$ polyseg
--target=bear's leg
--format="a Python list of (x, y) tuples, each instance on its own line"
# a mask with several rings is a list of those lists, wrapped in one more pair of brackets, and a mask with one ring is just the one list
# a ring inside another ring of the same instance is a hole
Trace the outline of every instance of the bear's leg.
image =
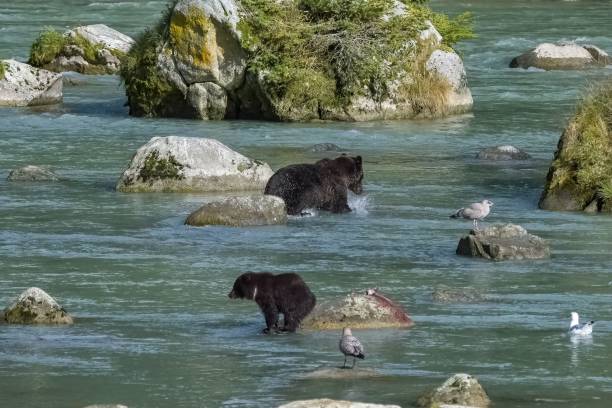
[(279, 316), (278, 311), (275, 305), (271, 304), (267, 304), (261, 308), (264, 315), (267, 327), (262, 332), (266, 334), (270, 333), (270, 330), (273, 330), (278, 323)]
[(342, 186), (334, 186), (333, 191), (333, 197), (330, 211), (334, 213), (339, 213), (352, 212), (348, 204), (348, 195), (346, 187)]
[(295, 332), (299, 326), (300, 322), (300, 321), (296, 315), (295, 317), (294, 313), (290, 313), (286, 312), (285, 314), (284, 312), (284, 326), (282, 330), (288, 332)]

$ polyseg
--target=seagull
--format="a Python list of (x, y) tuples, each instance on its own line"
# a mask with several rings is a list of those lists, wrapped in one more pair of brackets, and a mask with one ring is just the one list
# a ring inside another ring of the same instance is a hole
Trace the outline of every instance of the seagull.
[(489, 215), (490, 209), (494, 204), (489, 200), (484, 200), (479, 203), (472, 203), (467, 207), (459, 209), (455, 213), (450, 216), (450, 218), (463, 218), (473, 220), (475, 230), (479, 230), (477, 221), (482, 220)]
[(339, 343), (340, 350), (345, 356), (344, 364), (342, 368), (346, 368), (346, 361), (348, 356), (353, 356), (353, 363), (350, 368), (352, 369), (355, 365), (356, 358), (363, 359), (365, 358), (364, 349), (361, 343), (357, 338), (353, 336), (350, 328), (347, 327), (343, 329), (343, 333)]
[(595, 321), (588, 321), (590, 322), (579, 324), (579, 316), (577, 312), (571, 312), (571, 321), (569, 331), (570, 335), (589, 336), (592, 332), (592, 328)]

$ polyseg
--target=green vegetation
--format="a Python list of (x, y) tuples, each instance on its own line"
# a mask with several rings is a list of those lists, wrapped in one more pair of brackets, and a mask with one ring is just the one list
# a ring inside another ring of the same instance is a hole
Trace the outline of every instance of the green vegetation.
[(5, 77), (5, 63), (2, 61), (0, 61), (0, 80), (4, 79)]
[(159, 152), (155, 150), (147, 155), (143, 168), (139, 171), (139, 178), (144, 182), (149, 180), (166, 179), (171, 179), (180, 180), (184, 178), (182, 171), (184, 167), (181, 163), (180, 164), (172, 154), (167, 159), (159, 157)]
[(612, 80), (590, 90), (583, 98), (579, 105), (575, 116), (564, 132), (557, 156), (553, 164), (556, 170), (549, 186), (551, 190), (569, 187), (573, 190), (579, 203), (584, 207), (596, 198), (608, 202), (612, 202)]
[(93, 44), (84, 37), (78, 34), (74, 36), (66, 36), (52, 28), (45, 28), (39, 35), (31, 46), (30, 55), (28, 63), (37, 67), (43, 67), (47, 64), (51, 63), (54, 59), (65, 52), (65, 48), (69, 46), (76, 46), (83, 50), (83, 58), (91, 64), (99, 64), (98, 53), (103, 47), (101, 44)]

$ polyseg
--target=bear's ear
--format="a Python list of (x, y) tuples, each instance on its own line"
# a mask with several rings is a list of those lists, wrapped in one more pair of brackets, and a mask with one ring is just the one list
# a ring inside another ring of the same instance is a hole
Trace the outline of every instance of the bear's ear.
[(355, 158), (355, 162), (359, 169), (360, 168), (362, 167), (362, 157), (360, 156), (356, 156)]

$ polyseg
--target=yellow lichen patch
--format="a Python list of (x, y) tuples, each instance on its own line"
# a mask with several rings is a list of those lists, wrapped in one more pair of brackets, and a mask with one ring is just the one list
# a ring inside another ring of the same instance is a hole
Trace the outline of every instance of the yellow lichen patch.
[(201, 9), (194, 7), (189, 7), (186, 14), (184, 14), (176, 9), (171, 17), (169, 31), (171, 44), (174, 51), (177, 56), (185, 61), (188, 61), (197, 67), (204, 68), (210, 67), (215, 61), (216, 38), (213, 24)]

